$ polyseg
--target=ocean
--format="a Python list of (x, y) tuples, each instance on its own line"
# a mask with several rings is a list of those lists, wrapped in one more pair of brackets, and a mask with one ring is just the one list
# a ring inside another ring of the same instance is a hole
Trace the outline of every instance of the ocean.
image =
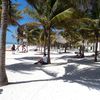
[(6, 46), (6, 48), (11, 48), (13, 44), (17, 45), (15, 44), (17, 43), (8, 43), (7, 41)]
[(13, 44), (6, 44), (6, 48), (10, 48), (12, 45)]

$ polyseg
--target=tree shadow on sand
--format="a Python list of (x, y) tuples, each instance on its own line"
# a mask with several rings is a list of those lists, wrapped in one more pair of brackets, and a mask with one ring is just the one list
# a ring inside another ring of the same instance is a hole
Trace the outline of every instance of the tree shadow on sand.
[(43, 79), (33, 80), (25, 81), (13, 82), (9, 82), (9, 86), (11, 84), (19, 84), (28, 83), (35, 82), (39, 82), (52, 81), (61, 80), (62, 78), (63, 77), (59, 77), (55, 78)]
[(14, 59), (17, 60), (21, 61), (24, 60), (34, 60), (35, 61), (41, 58), (42, 57), (35, 57), (31, 56), (33, 57), (28, 57), (16, 58)]
[(41, 68), (42, 69), (38, 69), (40, 70), (51, 76), (53, 76), (52, 78), (46, 79), (31, 80), (17, 82), (8, 83), (11, 84), (17, 84), (28, 83), (33, 82), (52, 81), (63, 80), (64, 82), (77, 83), (85, 86), (92, 89), (100, 90), (100, 67), (94, 67), (88, 68), (78, 69), (78, 67), (76, 66), (66, 66), (65, 69), (65, 73), (64, 75), (60, 77), (56, 77), (56, 74), (58, 73), (53, 73), (48, 70), (45, 70)]
[(3, 90), (4, 89), (0, 89), (0, 94), (2, 94)]
[[(43, 68), (43, 66), (41, 69), (41, 66), (28, 63), (24, 63), (26, 62), (22, 63), (16, 64), (6, 66), (6, 68), (13, 71), (17, 71), (19, 72), (23, 71), (40, 70), (47, 74), (54, 77), (50, 78), (51, 79), (43, 79), (23, 81), (19, 82), (14, 82), (10, 84), (19, 84), (24, 83), (35, 82), (46, 81), (50, 81), (63, 80), (65, 82), (73, 82), (78, 83), (82, 85), (86, 86), (90, 88), (100, 90), (100, 66), (99, 64), (95, 64), (91, 59), (87, 59), (85, 58), (83, 59), (69, 59), (69, 62), (67, 63), (76, 63), (72, 65), (66, 65), (65, 68), (65, 75), (64, 75), (61, 77), (57, 77), (56, 73), (57, 74), (58, 73), (52, 72), (50, 72), (50, 71)], [(88, 65), (92, 65), (92, 67), (88, 67), (79, 69), (78, 66), (80, 64), (82, 64), (83, 62), (86, 66)], [(21, 58), (24, 59), (31, 59), (29, 58)], [(48, 67), (47, 65), (46, 67)]]
[(63, 77), (64, 81), (67, 82), (74, 82), (87, 86), (87, 87), (95, 89), (100, 90), (100, 67), (94, 67), (96, 66), (89, 68), (78, 69), (78, 67), (74, 66), (68, 66), (70, 67), (65, 67), (65, 75)]
[[(48, 67), (44, 65), (34, 64), (22, 63), (18, 63), (16, 64), (8, 65), (7, 64), (6, 69), (16, 72), (18, 72), (24, 74), (30, 74), (29, 71), (34, 71), (38, 70), (41, 71), (50, 76), (55, 77), (57, 76), (57, 73), (53, 71), (45, 69), (45, 67)], [(26, 71), (28, 72), (25, 72)]]
[[(34, 62), (38, 61), (39, 58), (40, 60), (40, 57), (22, 57), (20, 58), (13, 58), (16, 60), (21, 61), (21, 63), (17, 63), (9, 65), (6, 65), (6, 69), (16, 72), (24, 73), (24, 74), (26, 73), (21, 71), (29, 71), (34, 70), (38, 70), (39, 67), (42, 67), (39, 65), (35, 65)], [(31, 62), (27, 62), (24, 60), (27, 60), (31, 61)], [(27, 72), (26, 74), (28, 74)], [(32, 62), (32, 61), (33, 61), (33, 62)], [(38, 68), (37, 68), (37, 67), (38, 67)]]
[(29, 73), (24, 71), (34, 71), (32, 70), (36, 71), (34, 70), (40, 70), (38, 69), (42, 66), (33, 64), (27, 63), (18, 63), (16, 64), (8, 65), (7, 64), (6, 69), (16, 72), (23, 73), (23, 74), (27, 74)]

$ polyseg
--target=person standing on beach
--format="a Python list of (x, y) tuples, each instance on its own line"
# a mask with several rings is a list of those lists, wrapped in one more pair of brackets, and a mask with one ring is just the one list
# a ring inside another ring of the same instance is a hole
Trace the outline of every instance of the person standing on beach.
[(24, 54), (27, 50), (26, 49), (26, 45), (24, 43), (22, 46), (22, 51)]
[(11, 48), (12, 52), (12, 54), (15, 54), (15, 45), (13, 44)]

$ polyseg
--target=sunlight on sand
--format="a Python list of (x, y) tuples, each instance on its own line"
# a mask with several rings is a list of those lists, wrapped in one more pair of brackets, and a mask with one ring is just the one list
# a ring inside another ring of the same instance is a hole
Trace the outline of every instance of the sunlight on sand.
[[(29, 47), (29, 52), (27, 53), (22, 53), (16, 52), (13, 55), (11, 51), (6, 51), (6, 70), (8, 78), (8, 80), (10, 83), (10, 84), (6, 86), (0, 87), (0, 90), (2, 90), (0, 93), (0, 100), (99, 100), (100, 98), (100, 58), (98, 59), (99, 61), (98, 63), (94, 63), (93, 61), (93, 57), (77, 58), (74, 57), (75, 55), (74, 51), (69, 51), (66, 53), (60, 53), (56, 51), (51, 50), (51, 64), (40, 66), (42, 65), (34, 65), (34, 61), (35, 63), (42, 55), (40, 51), (32, 51), (33, 47)], [(91, 54), (86, 53), (86, 56), (91, 55)]]

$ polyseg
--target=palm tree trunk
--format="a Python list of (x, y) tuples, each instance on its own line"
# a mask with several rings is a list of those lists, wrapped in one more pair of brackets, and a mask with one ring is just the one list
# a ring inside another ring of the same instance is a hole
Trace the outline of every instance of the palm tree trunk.
[(46, 31), (48, 31), (48, 63), (50, 64), (51, 63), (50, 58), (50, 42), (51, 44), (50, 39), (50, 28)]
[(79, 50), (79, 54), (81, 57), (82, 53), (82, 45), (80, 45)]
[(65, 52), (64, 50), (65, 54), (68, 46), (66, 42), (65, 45)]
[(5, 51), (6, 37), (7, 24), (7, 20), (8, 12), (7, 14), (8, 8), (8, 0), (2, 0), (2, 8), (1, 21), (1, 27), (0, 32), (1, 30), (0, 35), (0, 86), (2, 86), (8, 84), (8, 81), (5, 69)]
[(46, 36), (46, 29), (44, 25), (44, 54), (46, 54), (46, 41), (47, 43)]
[(44, 39), (44, 54), (46, 54), (46, 39)]
[(97, 62), (98, 50), (97, 52), (98, 46), (98, 33), (97, 32), (95, 33), (96, 39), (96, 43), (95, 52), (95, 56), (94, 61)]
[(84, 56), (84, 52), (85, 48), (84, 43), (84, 39), (82, 42), (82, 53), (81, 57), (83, 58)]

